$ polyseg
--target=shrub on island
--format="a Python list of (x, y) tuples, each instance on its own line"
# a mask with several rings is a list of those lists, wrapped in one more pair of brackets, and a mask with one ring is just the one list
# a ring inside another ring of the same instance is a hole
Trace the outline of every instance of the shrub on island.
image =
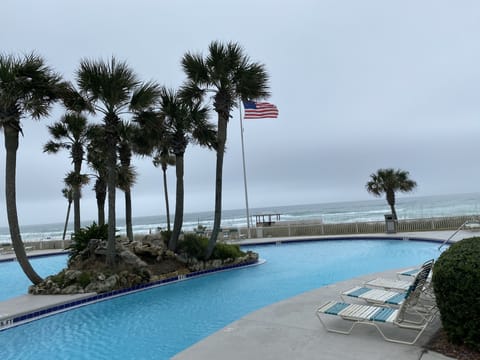
[(82, 228), (73, 235), (71, 245), (66, 249), (70, 250), (69, 256), (69, 260), (74, 258), (81, 253), (87, 248), (90, 241), (92, 239), (106, 240), (108, 237), (108, 224), (101, 225), (97, 225), (94, 221), (92, 225)]
[[(199, 260), (205, 260), (205, 255), (208, 244), (208, 238), (204, 236), (195, 234), (187, 233), (189, 234), (184, 234), (183, 240), (179, 242), (177, 249), (177, 253), (185, 253), (188, 257), (193, 257)], [(217, 260), (236, 259), (246, 255), (246, 253), (240, 250), (239, 245), (222, 243), (216, 243), (211, 258), (212, 260), (219, 259)]]
[(480, 308), (479, 304), (480, 294), (480, 237), (472, 237), (460, 241), (450, 246), (438, 259), (433, 269), (433, 285), (437, 304), (440, 312), (443, 327), (450, 341), (456, 344), (464, 344), (476, 350), (480, 349)]

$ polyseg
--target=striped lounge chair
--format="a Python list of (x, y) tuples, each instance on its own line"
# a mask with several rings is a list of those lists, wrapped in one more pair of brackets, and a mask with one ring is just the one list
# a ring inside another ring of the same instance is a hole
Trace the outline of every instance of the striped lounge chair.
[[(430, 273), (433, 260), (425, 263), (412, 282), (408, 282), (408, 287), (405, 292), (405, 286), (403, 281), (399, 283), (398, 280), (393, 280), (378, 278), (365, 284), (368, 286), (357, 286), (351, 289), (342, 292), (341, 297), (351, 297), (363, 300), (368, 303), (385, 305), (390, 306), (400, 306), (407, 298), (411, 298), (412, 302), (419, 299), (426, 288), (426, 283)], [(388, 282), (390, 282), (388, 286), (383, 288), (376, 288), (377, 284)], [(392, 285), (392, 281), (394, 281), (396, 285)], [(375, 286), (369, 287), (368, 285), (372, 286), (372, 282)], [(392, 286), (396, 291), (391, 290)]]
[[(414, 282), (407, 292), (400, 292), (395, 295), (393, 291), (377, 289), (369, 289), (377, 291), (371, 297), (378, 299), (383, 299), (383, 303), (387, 304), (388, 299), (399, 298), (400, 307), (380, 306), (368, 304), (355, 304), (344, 302), (330, 301), (322, 305), (316, 310), (316, 314), (320, 321), (327, 331), (343, 334), (350, 334), (356, 325), (361, 324), (374, 326), (386, 341), (407, 344), (414, 344), (424, 331), (430, 322), (434, 319), (438, 312), (437, 307), (424, 305), (419, 303), (421, 295), (425, 288), (425, 282), (432, 267), (427, 265), (417, 276)], [(413, 333), (413, 338), (409, 339), (393, 338), (386, 335), (382, 330), (381, 326), (389, 324), (405, 330), (403, 331)], [(324, 318), (325, 315), (329, 315), (349, 321), (353, 322), (349, 329), (345, 329), (333, 328), (327, 324)], [(355, 293), (359, 299), (363, 292), (363, 300), (369, 291), (358, 287), (349, 292), (350, 296)]]
[[(410, 345), (414, 344), (419, 338), (427, 327), (430, 322), (435, 318), (436, 311), (423, 317), (422, 321), (418, 322), (412, 322), (404, 318), (405, 314), (404, 309), (406, 302), (398, 309), (386, 307), (360, 304), (353, 304), (342, 302), (330, 301), (320, 306), (315, 312), (320, 321), (327, 331), (341, 334), (350, 335), (355, 326), (361, 324), (374, 326), (386, 341)], [(325, 321), (324, 315), (334, 316), (353, 323), (348, 329), (334, 328)], [(396, 338), (386, 335), (381, 328), (386, 325), (393, 325), (403, 330), (402, 335)], [(405, 339), (405, 332), (409, 332), (409, 339)]]
[(378, 289), (374, 289), (366, 287), (360, 286), (355, 287), (345, 291), (341, 295), (342, 299), (345, 299), (345, 297), (350, 297), (360, 299), (366, 301), (367, 303), (387, 305), (398, 306), (402, 304), (407, 296), (407, 292), (399, 292), (387, 290)]
[(410, 277), (414, 277), (419, 273), (420, 269), (421, 268), (416, 267), (415, 268), (411, 268), (407, 269), (397, 272), (397, 276), (400, 280), (402, 276)]
[(433, 266), (434, 260), (432, 259), (427, 261), (423, 264), (415, 277), (411, 280), (403, 280), (383, 278), (377, 278), (364, 283), (364, 287), (378, 288), (387, 290), (403, 292), (407, 292), (418, 278), (420, 276), (425, 277), (425, 281), (430, 275), (430, 273)]

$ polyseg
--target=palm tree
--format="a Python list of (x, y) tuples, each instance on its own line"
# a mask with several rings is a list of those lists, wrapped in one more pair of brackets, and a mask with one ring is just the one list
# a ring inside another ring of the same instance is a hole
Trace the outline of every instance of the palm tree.
[(135, 152), (143, 156), (148, 156), (152, 157), (154, 166), (162, 165), (165, 198), (166, 206), (167, 230), (170, 231), (170, 216), (167, 184), (166, 171), (168, 165), (175, 165), (175, 156), (172, 154), (168, 137), (166, 136), (165, 117), (157, 111), (150, 111), (136, 113), (133, 119), (139, 126), (139, 131), (135, 132), (135, 137), (134, 141), (135, 147)]
[(53, 139), (44, 145), (44, 152), (51, 153), (56, 153), (62, 149), (68, 150), (74, 166), (73, 173), (69, 174), (69, 181), (72, 187), (73, 192), (74, 214), (74, 232), (80, 231), (81, 224), (80, 209), (80, 199), (81, 187), (88, 182), (88, 177), (81, 174), (82, 163), (84, 159), (85, 149), (87, 141), (87, 133), (88, 129), (87, 120), (83, 115), (73, 112), (67, 112), (60, 121), (48, 126), (49, 131)]
[[(83, 186), (89, 183), (89, 179), (88, 175), (84, 174), (78, 174), (75, 170), (69, 172), (64, 179), (64, 182), (68, 189), (72, 192), (71, 196), (74, 204), (74, 211), (75, 209), (76, 201), (79, 205), (81, 197), (81, 190)], [(74, 233), (80, 231), (80, 217), (77, 218), (76, 214), (74, 213), (75, 217), (74, 222)]]
[(168, 166), (175, 166), (175, 156), (171, 154), (167, 146), (161, 144), (161, 150), (158, 150), (153, 157), (152, 161), (155, 167), (161, 166), (163, 177), (163, 182), (165, 201), (166, 211), (167, 227), (167, 231), (170, 232), (171, 230), (170, 212), (169, 203), (168, 191), (167, 180), (167, 174), (166, 174)]
[(122, 121), (119, 127), (119, 138), (118, 151), (120, 163), (119, 176), (119, 188), (124, 192), (125, 198), (125, 214), (127, 238), (133, 242), (132, 208), (131, 195), (131, 187), (134, 185), (136, 177), (136, 173), (134, 169), (131, 165), (131, 160), (133, 152), (133, 143), (135, 136), (134, 132), (138, 130), (133, 125)]
[(108, 202), (108, 235), (106, 257), (107, 265), (114, 266), (116, 253), (115, 242), (116, 217), (115, 210), (116, 185), (117, 175), (116, 171), (117, 155), (117, 147), (119, 139), (118, 129), (121, 115), (151, 107), (155, 104), (158, 93), (158, 86), (152, 83), (141, 83), (135, 74), (125, 62), (118, 62), (113, 56), (109, 62), (101, 61), (82, 60), (77, 73), (77, 82), (81, 92), (93, 106), (95, 112), (100, 112), (103, 116), (105, 131), (105, 144), (107, 148), (106, 158)]
[(222, 203), (222, 176), (224, 155), (227, 136), (227, 126), (232, 109), (237, 106), (239, 100), (261, 99), (269, 96), (268, 85), (268, 75), (263, 64), (253, 62), (245, 55), (243, 50), (238, 44), (231, 42), (224, 44), (215, 40), (209, 47), (209, 53), (205, 58), (200, 54), (186, 53), (182, 60), (182, 66), (188, 78), (188, 82), (185, 91), (190, 93), (190, 97), (200, 98), (208, 92), (213, 92), (213, 107), (218, 116), (217, 129), (217, 144), (214, 223), (206, 254), (207, 259), (211, 256), (220, 230)]
[(137, 177), (137, 173), (133, 166), (125, 166), (119, 165), (117, 168), (117, 186), (120, 190), (124, 192), (125, 206), (126, 235), (129, 241), (133, 241), (133, 235), (132, 212), (132, 208), (131, 189), (136, 182)]
[(106, 181), (107, 177), (106, 160), (106, 152), (107, 152), (104, 140), (104, 128), (99, 125), (90, 125), (87, 135), (88, 139), (87, 150), (87, 161), (89, 166), (95, 173), (96, 180), (93, 188), (95, 192), (97, 205), (97, 214), (98, 212), (97, 222), (99, 226), (103, 226), (105, 223), (105, 204), (107, 193), (107, 186)]
[(184, 155), (187, 147), (190, 142), (197, 142), (198, 144), (212, 148), (215, 141), (215, 129), (208, 121), (208, 108), (201, 106), (200, 102), (180, 97), (185, 94), (179, 94), (172, 90), (163, 89), (160, 98), (160, 113), (164, 118), (166, 131), (164, 135), (166, 143), (170, 144), (172, 151), (175, 155), (176, 173), (176, 199), (174, 225), (168, 246), (170, 250), (175, 251), (183, 223), (184, 203)]
[(72, 186), (67, 185), (67, 187), (63, 188), (62, 191), (63, 196), (66, 198), (68, 203), (66, 217), (62, 239), (64, 242), (66, 235), (66, 233), (68, 225), (69, 218), (71, 207), (71, 205), (73, 201), (73, 191)]
[(18, 261), (27, 277), (35, 284), (41, 283), (42, 279), (34, 270), (28, 260), (21, 236), (17, 213), (16, 198), (16, 161), (19, 142), (19, 135), (22, 131), (20, 119), (27, 116), (37, 119), (48, 115), (52, 105), (61, 95), (60, 88), (65, 84), (61, 82), (61, 77), (45, 64), (44, 58), (32, 53), (21, 58), (10, 55), (0, 55), (0, 125), (3, 129), (5, 138), (6, 159), (5, 182), (7, 216), (12, 244)]
[(395, 192), (399, 191), (404, 192), (411, 192), (417, 185), (417, 183), (409, 178), (409, 172), (398, 169), (396, 170), (390, 168), (386, 169), (379, 169), (377, 172), (370, 175), (371, 180), (367, 182), (366, 187), (367, 191), (375, 196), (379, 197), (385, 193), (387, 201), (391, 209), (394, 221), (398, 219), (395, 209)]

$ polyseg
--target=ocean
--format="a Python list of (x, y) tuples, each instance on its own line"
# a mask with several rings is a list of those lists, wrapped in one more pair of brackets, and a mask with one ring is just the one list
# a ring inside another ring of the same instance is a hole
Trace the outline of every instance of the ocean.
[[(261, 214), (280, 214), (280, 221), (321, 221), (325, 223), (363, 222), (370, 221), (384, 221), (384, 215), (391, 211), (384, 198), (362, 201), (280, 206), (248, 209), (254, 224), (254, 215)], [(401, 197), (396, 199), (396, 209), (399, 220), (466, 215), (480, 215), (480, 193), (420, 197)], [(54, 224), (45, 224), (21, 226), (22, 238), (24, 242), (43, 240), (53, 240), (62, 238), (64, 224), (59, 222)], [(166, 215), (133, 217), (133, 230), (135, 234), (144, 234), (161, 229), (166, 229)], [(183, 229), (189, 231), (200, 225), (210, 228), (213, 226), (213, 210), (209, 212), (185, 213)], [(227, 228), (245, 227), (247, 223), (246, 209), (238, 209), (236, 210), (223, 210), (222, 215), (222, 227)], [(10, 243), (9, 229), (3, 226), (0, 230), (0, 243)], [(117, 222), (118, 234), (125, 234), (125, 220), (120, 218)], [(67, 235), (73, 231), (73, 224), (69, 224)], [(173, 227), (173, 213), (171, 217)], [(87, 227), (88, 223), (82, 225)]]

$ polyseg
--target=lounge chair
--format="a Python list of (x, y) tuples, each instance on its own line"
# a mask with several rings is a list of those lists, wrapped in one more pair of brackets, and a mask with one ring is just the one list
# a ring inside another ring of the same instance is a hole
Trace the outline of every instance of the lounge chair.
[(379, 289), (374, 289), (366, 287), (360, 286), (355, 287), (345, 291), (341, 293), (342, 300), (345, 297), (359, 298), (358, 299), (364, 300), (368, 303), (399, 306), (403, 303), (407, 295), (407, 292), (401, 292)]
[[(404, 296), (399, 308), (359, 304), (353, 304), (345, 302), (330, 301), (321, 306), (317, 309), (316, 314), (320, 321), (327, 331), (343, 334), (350, 334), (354, 327), (359, 324), (371, 325), (375, 327), (386, 341), (407, 344), (414, 344), (418, 339), (428, 325), (435, 317), (438, 312), (436, 306), (420, 304), (419, 300), (425, 288), (425, 284), (431, 269), (432, 261), (426, 262), (410, 287), (405, 293), (397, 293), (398, 297)], [(379, 324), (391, 324), (400, 328), (415, 332), (415, 337), (409, 341), (400, 339), (396, 339), (385, 335)], [(350, 328), (346, 330), (336, 329), (328, 326), (322, 318), (323, 315), (333, 315), (349, 321), (353, 322)], [(384, 290), (376, 289), (377, 293), (383, 292), (383, 297), (388, 299), (392, 292)], [(346, 293), (352, 294), (356, 291), (358, 293), (364, 291), (359, 288)], [(377, 296), (378, 300), (382, 296)], [(385, 305), (386, 300), (382, 300)]]
[(420, 269), (421, 268), (410, 268), (399, 272), (397, 272), (397, 276), (400, 280), (401, 276), (411, 277), (414, 277), (419, 273)]
[(364, 286), (367, 287), (378, 288), (387, 290), (403, 292), (407, 292), (421, 273), (428, 278), (430, 275), (431, 270), (433, 266), (434, 261), (435, 260), (431, 259), (422, 264), (419, 271), (415, 277), (411, 280), (404, 280), (381, 278), (377, 278), (364, 283)]
[[(408, 287), (404, 292), (404, 287), (407, 283), (403, 281), (393, 280), (378, 278), (365, 284), (370, 284), (374, 283), (376, 285), (381, 283), (384, 284), (388, 280), (389, 286), (385, 289), (374, 288), (366, 286), (357, 286), (351, 289), (344, 291), (341, 295), (343, 300), (343, 296), (361, 299), (369, 303), (391, 306), (400, 306), (406, 299), (410, 297), (417, 301), (421, 296), (423, 291), (427, 289), (426, 284), (430, 273), (433, 260), (430, 260), (423, 265), (412, 282), (408, 282)], [(395, 281), (396, 285), (392, 285), (391, 281)], [(400, 291), (392, 291), (392, 287), (396, 289)]]
[[(327, 331), (342, 334), (349, 335), (355, 326), (361, 324), (374, 326), (386, 341), (410, 345), (415, 343), (427, 327), (435, 317), (437, 313), (436, 308), (427, 314), (420, 314), (420, 318), (413, 320), (407, 319), (408, 313), (409, 302), (405, 301), (399, 309), (379, 306), (356, 304), (352, 304), (343, 302), (329, 301), (321, 306), (316, 310), (316, 314), (320, 321)], [(386, 323), (407, 331), (413, 332), (414, 338), (410, 340), (399, 338), (394, 338), (385, 334), (380, 325), (386, 325)], [(338, 317), (344, 320), (353, 322), (352, 326), (345, 330), (328, 326), (322, 317), (324, 315), (329, 315)]]

